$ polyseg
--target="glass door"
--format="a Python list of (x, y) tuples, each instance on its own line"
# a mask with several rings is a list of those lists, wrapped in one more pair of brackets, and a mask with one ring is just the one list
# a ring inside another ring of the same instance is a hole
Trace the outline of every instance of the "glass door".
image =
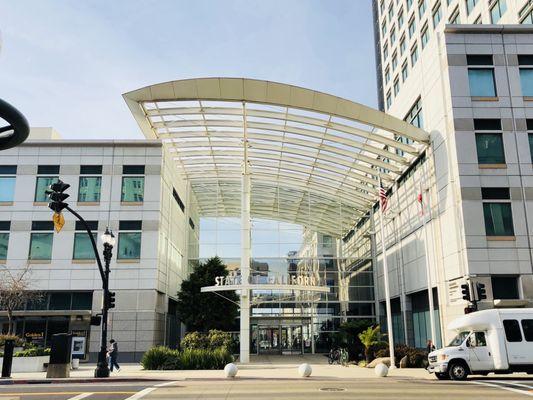
[(280, 354), (280, 342), (279, 327), (258, 327), (258, 347), (258, 354)]
[(283, 355), (287, 355), (302, 354), (303, 343), (302, 342), (302, 328), (301, 324), (296, 326), (281, 326), (281, 347)]

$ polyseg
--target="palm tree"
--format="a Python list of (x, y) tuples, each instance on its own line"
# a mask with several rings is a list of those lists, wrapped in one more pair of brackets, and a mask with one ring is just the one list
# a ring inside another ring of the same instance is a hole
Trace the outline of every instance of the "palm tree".
[(384, 341), (382, 339), (385, 335), (381, 333), (379, 324), (374, 327), (369, 327), (365, 330), (358, 334), (358, 339), (359, 338), (364, 347), (365, 358), (367, 362), (370, 362), (370, 349), (374, 346)]

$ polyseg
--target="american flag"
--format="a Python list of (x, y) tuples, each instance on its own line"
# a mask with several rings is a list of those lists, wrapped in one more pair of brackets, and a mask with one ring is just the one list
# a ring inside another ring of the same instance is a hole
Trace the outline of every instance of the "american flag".
[(384, 212), (387, 208), (388, 200), (386, 192), (386, 189), (381, 186), (380, 185), (379, 192), (379, 197), (381, 206), (381, 210)]

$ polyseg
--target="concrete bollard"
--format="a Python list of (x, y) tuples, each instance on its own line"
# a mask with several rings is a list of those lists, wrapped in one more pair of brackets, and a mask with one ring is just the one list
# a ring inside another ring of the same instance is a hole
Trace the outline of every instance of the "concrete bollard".
[(385, 364), (381, 363), (377, 365), (376, 366), (374, 369), (376, 376), (381, 377), (386, 377), (388, 373), (389, 369)]
[(301, 377), (307, 377), (311, 376), (312, 372), (312, 368), (309, 364), (305, 363), (304, 363), (300, 365), (298, 369), (298, 372)]
[(225, 366), (224, 371), (226, 378), (233, 378), (237, 375), (238, 369), (236, 365), (232, 363), (229, 363)]

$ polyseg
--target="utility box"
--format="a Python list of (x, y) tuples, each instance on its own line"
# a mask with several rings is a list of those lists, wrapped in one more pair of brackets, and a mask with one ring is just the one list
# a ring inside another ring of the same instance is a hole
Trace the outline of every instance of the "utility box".
[(47, 370), (47, 378), (66, 378), (70, 377), (71, 347), (72, 335), (65, 333), (61, 333), (52, 335), (50, 359)]

